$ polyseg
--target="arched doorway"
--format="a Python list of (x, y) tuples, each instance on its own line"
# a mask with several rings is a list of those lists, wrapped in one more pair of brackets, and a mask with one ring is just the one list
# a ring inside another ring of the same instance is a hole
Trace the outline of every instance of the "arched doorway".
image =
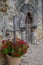
[(25, 19), (25, 23), (27, 28), (26, 33), (27, 37), (26, 37), (28, 42), (31, 43), (32, 43), (32, 29), (31, 29), (33, 21), (33, 17), (32, 12), (28, 12)]

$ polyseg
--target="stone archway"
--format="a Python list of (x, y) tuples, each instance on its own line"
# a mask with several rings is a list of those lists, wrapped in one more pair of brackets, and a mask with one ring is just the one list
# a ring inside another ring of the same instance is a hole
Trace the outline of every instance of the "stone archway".
[[(30, 34), (27, 33), (27, 36), (30, 38), (28, 40), (30, 40), (31, 43), (33, 43), (31, 42), (32, 41), (32, 34), (31, 34), (31, 29), (30, 28), (31, 28), (31, 26), (35, 26), (38, 24), (37, 22), (38, 21), (37, 10), (32, 4), (25, 4), (20, 8), (20, 12), (22, 12), (24, 14), (25, 17), (24, 18), (25, 18), (25, 21), (27, 21), (28, 20), (29, 21), (30, 20), (30, 22), (27, 23), (28, 25), (27, 27), (28, 27), (28, 30), (30, 30), (29, 32), (30, 32)], [(28, 15), (31, 15), (28, 17)], [(29, 14), (29, 13), (31, 13)], [(33, 18), (31, 19), (31, 18)], [(30, 19), (29, 19), (30, 18)], [(28, 26), (29, 26), (29, 27)], [(28, 36), (29, 35), (29, 36)]]
[(22, 5), (19, 11), (21, 12), (26, 16), (28, 12), (31, 12), (33, 16), (33, 24), (31, 25), (38, 25), (38, 21), (37, 23), (38, 19), (38, 15), (37, 8), (35, 8), (35, 6), (31, 4), (23, 4), (23, 7)]

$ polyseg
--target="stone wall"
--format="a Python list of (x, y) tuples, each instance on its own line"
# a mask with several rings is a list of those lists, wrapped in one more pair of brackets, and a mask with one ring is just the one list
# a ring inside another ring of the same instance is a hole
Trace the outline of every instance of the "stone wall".
[[(34, 10), (35, 7), (35, 11), (33, 12), (33, 14), (35, 18), (34, 18), (34, 23), (32, 23), (38, 26), (36, 30), (36, 33), (37, 33), (37, 40), (40, 40), (42, 38), (42, 3), (41, 0), (21, 0), (21, 1), (20, 0), (6, 0), (6, 2), (3, 2), (3, 3), (0, 0), (1, 4), (0, 4), (0, 16), (1, 16), (0, 20), (2, 21), (1, 19), (2, 19), (2, 16), (4, 20), (3, 21), (5, 20), (7, 23), (10, 23), (8, 24), (9, 29), (12, 29), (13, 25), (12, 21), (13, 21), (13, 16), (16, 16), (18, 17), (22, 15), (17, 15), (17, 14), (20, 14), (19, 12), (20, 12), (20, 9), (26, 3), (26, 4), (29, 4), (32, 5), (33, 9)], [(35, 13), (35, 11), (37, 12)], [(1, 4), (3, 4), (1, 5)], [(7, 4), (5, 5), (5, 4)], [(30, 7), (31, 8), (31, 7)], [(34, 13), (35, 13), (35, 14)], [(5, 16), (5, 17), (4, 17)]]
[(38, 0), (38, 27), (36, 31), (38, 35), (37, 39), (38, 37), (38, 40), (42, 39), (43, 34), (42, 31), (42, 0)]

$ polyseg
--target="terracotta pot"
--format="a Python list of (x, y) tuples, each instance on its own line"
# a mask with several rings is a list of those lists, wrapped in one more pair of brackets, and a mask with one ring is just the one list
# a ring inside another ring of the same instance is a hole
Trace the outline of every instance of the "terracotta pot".
[(12, 56), (7, 55), (8, 63), (10, 65), (19, 65), (20, 63), (21, 58), (14, 57), (10, 57)]

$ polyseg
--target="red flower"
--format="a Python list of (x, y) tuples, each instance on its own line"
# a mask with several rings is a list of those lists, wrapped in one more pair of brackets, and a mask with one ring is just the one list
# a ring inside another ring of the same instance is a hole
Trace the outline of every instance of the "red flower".
[(14, 46), (16, 45), (12, 44), (12, 48), (14, 48)]
[(19, 43), (24, 44), (25, 44), (27, 43), (22, 40), (20, 40)]
[(8, 48), (8, 46), (2, 46), (3, 50), (5, 48)]
[(2, 44), (6, 43), (5, 42), (5, 40), (2, 40)]
[(15, 56), (18, 57), (19, 55), (20, 54), (16, 54), (15, 52)]
[(28, 51), (26, 50), (21, 50), (25, 53)]

